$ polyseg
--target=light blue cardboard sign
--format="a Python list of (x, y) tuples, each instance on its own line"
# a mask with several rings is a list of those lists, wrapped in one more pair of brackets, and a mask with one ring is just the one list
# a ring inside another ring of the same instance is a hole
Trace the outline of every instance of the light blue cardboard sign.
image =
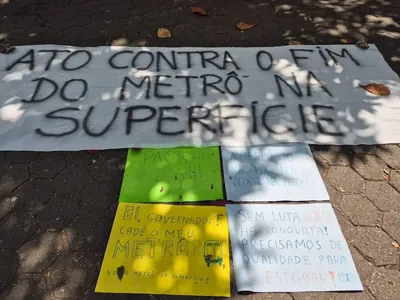
[(236, 284), (239, 291), (268, 292), (336, 291), (362, 291), (363, 287), (353, 261), (352, 257), (333, 210), (331, 204), (296, 204), (288, 205), (266, 204), (228, 204), (227, 209), (228, 221)]
[(330, 200), (326, 189), (308, 145), (304, 144), (277, 144), (279, 145), (242, 147), (234, 148), (222, 147), (222, 154), (223, 168), (227, 200), (236, 201), (286, 201)]

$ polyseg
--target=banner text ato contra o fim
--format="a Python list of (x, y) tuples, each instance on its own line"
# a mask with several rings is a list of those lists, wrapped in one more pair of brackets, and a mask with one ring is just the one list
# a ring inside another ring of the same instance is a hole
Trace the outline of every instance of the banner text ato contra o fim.
[[(400, 82), (373, 44), (366, 51), (350, 45), (314, 46), (291, 46), (267, 48), (144, 48), (110, 47), (82, 48), (52, 45), (18, 47), (14, 53), (0, 56), (0, 126), (1, 150), (70, 150), (139, 147), (208, 146), (213, 145), (242, 146), (283, 142), (299, 142), (329, 144), (372, 144), (400, 142)], [(386, 84), (392, 93), (386, 97), (374, 96), (358, 86), (372, 82)]]

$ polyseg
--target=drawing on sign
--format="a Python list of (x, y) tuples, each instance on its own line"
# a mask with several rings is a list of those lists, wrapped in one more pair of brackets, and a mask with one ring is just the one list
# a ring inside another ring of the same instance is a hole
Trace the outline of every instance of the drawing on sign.
[[(220, 241), (214, 241), (206, 241), (204, 245), (204, 258), (208, 268), (211, 264), (216, 263), (220, 266), (222, 265), (223, 261), (222, 245)], [(218, 214), (217, 217), (218, 219)]]
[(125, 269), (124, 266), (121, 266), (117, 268), (117, 273), (119, 280), (123, 280), (122, 279), (125, 273)]
[[(0, 103), (1, 150), (71, 150), (138, 147), (166, 148), (176, 146), (244, 146), (270, 143), (293, 142), (336, 144), (400, 143), (400, 136), (392, 133), (400, 131), (399, 99), (400, 85), (397, 75), (390, 69), (375, 46), (363, 51), (354, 45), (311, 46), (290, 46), (266, 48), (151, 48), (107, 47), (87, 48), (44, 45), (17, 47), (13, 53), (0, 57), (0, 92), (2, 96)], [(371, 93), (362, 87), (384, 85), (388, 90), (383, 93)]]
[(283, 145), (255, 146), (230, 148), (226, 147), (221, 148), (225, 186), (228, 200), (235, 201), (279, 201), (286, 200), (295, 201), (318, 200), (329, 200), (329, 196), (314, 160), (313, 156), (308, 145), (304, 144), (287, 144)]
[(297, 204), (287, 205), (263, 204), (245, 205), (229, 204), (227, 208), (229, 228), (236, 282), (239, 291), (270, 292), (332, 291), (352, 290), (357, 291), (364, 290), (345, 240), (330, 204)]
[(143, 149), (140, 151), (129, 150), (120, 195), (120, 202), (168, 202), (191, 201), (202, 201), (223, 199), (222, 180), (219, 151), (218, 147), (211, 147), (209, 148), (184, 148), (162, 149)]
[(114, 293), (139, 293), (181, 295), (214, 296), (230, 297), (230, 278), (228, 232), (227, 220), (224, 208), (207, 206), (175, 206), (160, 204), (131, 204), (121, 202), (118, 207), (105, 254), (95, 292)]

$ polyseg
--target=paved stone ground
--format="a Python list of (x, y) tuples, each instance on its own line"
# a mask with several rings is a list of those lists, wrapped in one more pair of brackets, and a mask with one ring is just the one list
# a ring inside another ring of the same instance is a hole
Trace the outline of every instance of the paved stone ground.
[[(400, 2), (395, 0), (282, 0), (268, 1), (210, 0), (206, 1), (152, 0), (58, 0), (0, 0), (0, 38), (13, 45), (51, 43), (84, 46), (118, 44), (158, 46), (268, 46), (285, 45), (291, 39), (307, 44), (327, 44), (340, 43), (341, 38), (353, 44), (361, 35), (376, 44), (394, 70), (400, 74)], [(0, 153), (0, 299), (175, 299), (180, 298), (146, 295), (96, 295), (93, 291), (115, 211), (123, 170), (126, 151), (101, 151), (92, 156), (84, 152), (62, 153)], [(238, 294), (232, 285), (232, 299), (358, 299), (398, 299), (400, 294), (400, 251), (391, 244), (400, 240), (400, 147), (396, 145), (363, 147), (313, 147), (314, 154), (365, 288), (364, 293)], [(210, 12), (208, 18), (192, 15), (187, 7), (198, 5)], [(241, 20), (260, 25), (246, 32), (237, 31), (235, 24)], [(157, 27), (167, 27), (172, 33), (172, 38), (163, 40), (156, 38)]]

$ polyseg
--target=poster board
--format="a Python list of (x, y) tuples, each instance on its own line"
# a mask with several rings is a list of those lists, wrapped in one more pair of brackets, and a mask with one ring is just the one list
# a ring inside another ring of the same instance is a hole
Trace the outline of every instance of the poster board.
[(221, 165), (220, 160), (219, 147), (194, 148), (188, 147), (178, 147), (180, 148), (162, 149), (152, 149), (128, 150), (128, 154), (125, 169), (119, 200), (121, 202), (178, 202), (211, 201), (223, 198)]
[(158, 204), (141, 204), (119, 203), (95, 291), (102, 293), (131, 293), (230, 297), (230, 268), (227, 221), (225, 209), (220, 207), (200, 206), (186, 206)]
[[(181, 146), (213, 146), (220, 145), (232, 147), (290, 142), (302, 142), (310, 144), (337, 144), (342, 145), (400, 143), (400, 80), (390, 68), (376, 47), (372, 44), (367, 51), (352, 45), (311, 45), (248, 48), (189, 48), (79, 47), (55, 45), (16, 46), (15, 52), (0, 57), (0, 150), (57, 151), (133, 148), (167, 148)], [(391, 90), (391, 95), (386, 97), (372, 95), (359, 86), (368, 83), (383, 83)]]
[(249, 201), (286, 201), (329, 200), (329, 196), (319, 172), (309, 146), (305, 144), (291, 143), (293, 144), (281, 144), (265, 146), (253, 146), (238, 148), (221, 147), (221, 154), (223, 165), (223, 170), (227, 200), (242, 202)]
[(268, 292), (336, 291), (362, 291), (363, 288), (345, 239), (342, 234), (331, 204), (293, 204), (289, 205), (267, 204), (252, 204), (248, 205), (228, 204), (227, 209), (231, 246), (237, 287), (239, 291)]

